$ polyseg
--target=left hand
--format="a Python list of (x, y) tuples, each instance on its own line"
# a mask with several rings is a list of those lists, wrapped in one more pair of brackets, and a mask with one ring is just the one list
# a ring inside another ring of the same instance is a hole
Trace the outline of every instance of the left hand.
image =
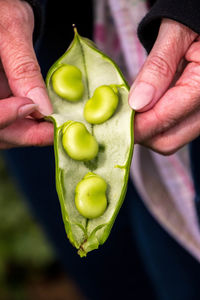
[(44, 146), (53, 144), (53, 124), (42, 120), (37, 119), (52, 113), (52, 106), (49, 100), (38, 62), (33, 48), (32, 37), (34, 25), (34, 15), (31, 7), (27, 2), (19, 0), (1, 0), (0, 3), (0, 149), (4, 149), (25, 146)]
[(131, 88), (129, 99), (129, 103), (132, 108), (136, 110), (135, 121), (135, 142), (144, 145), (161, 154), (168, 155), (173, 153), (183, 146), (199, 136), (200, 132), (200, 39), (197, 34), (187, 27), (175, 21), (163, 18), (157, 39), (142, 69), (136, 79)]

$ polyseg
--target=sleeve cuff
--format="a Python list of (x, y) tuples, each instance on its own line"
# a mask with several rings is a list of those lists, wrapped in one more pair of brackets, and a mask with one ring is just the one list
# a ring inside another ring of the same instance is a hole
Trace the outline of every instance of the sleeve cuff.
[(157, 37), (162, 17), (163, 18), (167, 18), (172, 19), (185, 25), (190, 28), (197, 33), (200, 34), (200, 9), (199, 0), (189, 0), (191, 1), (185, 0), (158, 0), (151, 9), (149, 13), (145, 16), (139, 25), (138, 30), (138, 36), (141, 42), (149, 54), (151, 50)]

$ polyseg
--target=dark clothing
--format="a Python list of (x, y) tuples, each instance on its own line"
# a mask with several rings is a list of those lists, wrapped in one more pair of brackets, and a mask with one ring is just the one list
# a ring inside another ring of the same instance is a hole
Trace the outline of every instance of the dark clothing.
[(140, 24), (138, 29), (138, 33), (140, 40), (148, 53), (152, 48), (158, 34), (159, 26), (160, 28), (160, 23), (162, 18), (168, 18), (179, 22), (187, 26), (200, 35), (200, 5), (199, 0), (159, 0), (155, 2), (155, 3), (148, 14), (145, 17)]
[[(156, 39), (160, 24), (162, 18), (169, 18), (177, 21), (187, 26), (200, 35), (200, 27), (199, 23), (200, 17), (200, 5), (199, 0), (149, 0), (150, 11), (144, 18), (140, 24), (138, 29), (138, 33), (140, 40), (148, 52), (150, 51)], [(35, 17), (34, 40), (38, 37), (42, 27), (44, 15), (42, 15), (41, 5), (47, 5), (46, 10), (46, 16), (48, 20), (46, 20), (46, 26), (54, 26), (53, 32), (57, 32), (55, 27), (59, 28), (59, 30), (63, 30), (63, 19), (66, 27), (64, 28), (70, 28), (66, 26), (75, 23), (80, 30), (78, 25), (82, 15), (85, 14), (85, 20), (84, 25), (88, 26), (89, 32), (92, 28), (91, 26), (92, 4), (92, 0), (87, 0), (87, 5), (85, 1), (74, 1), (74, 3), (67, 4), (67, 8), (65, 8), (66, 4), (62, 1), (56, 0), (56, 6), (54, 1), (42, 0), (22, 0), (27, 2), (32, 6)]]
[(159, 0), (157, 1), (151, 1), (155, 3), (148, 14), (145, 17), (140, 24), (138, 29), (138, 33), (140, 40), (145, 48), (149, 53), (156, 39), (158, 32), (160, 24), (162, 18), (167, 18), (172, 19), (181, 23), (187, 26), (200, 35), (200, 4), (199, 0)]

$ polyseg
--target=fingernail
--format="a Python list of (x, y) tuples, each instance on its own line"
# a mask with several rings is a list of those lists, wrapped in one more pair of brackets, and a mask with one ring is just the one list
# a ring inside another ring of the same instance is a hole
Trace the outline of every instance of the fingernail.
[(18, 117), (20, 118), (24, 118), (29, 115), (33, 112), (38, 108), (38, 105), (34, 104), (28, 104), (21, 106), (18, 110)]
[(47, 116), (51, 114), (52, 114), (53, 110), (52, 106), (48, 97), (47, 94), (46, 90), (42, 88), (38, 87), (37, 87), (33, 89), (29, 91), (29, 92), (26, 96), (31, 99), (32, 101), (38, 105), (38, 110), (43, 116)]
[(129, 99), (129, 103), (133, 110), (139, 110), (143, 108), (147, 105), (154, 99), (155, 93), (155, 88), (150, 84), (143, 82), (139, 82), (141, 83), (136, 84), (136, 87), (133, 86), (130, 93)]

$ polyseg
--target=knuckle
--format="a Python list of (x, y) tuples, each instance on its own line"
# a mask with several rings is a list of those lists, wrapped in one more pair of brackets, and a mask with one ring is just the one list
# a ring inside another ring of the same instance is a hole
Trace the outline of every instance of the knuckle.
[(165, 77), (167, 77), (173, 74), (173, 72), (169, 64), (166, 59), (159, 55), (153, 55), (147, 62), (147, 67), (150, 72), (157, 75), (157, 74), (161, 75)]
[(22, 58), (24, 59), (19, 59), (16, 65), (13, 67), (12, 72), (13, 76), (12, 77), (13, 80), (18, 80), (30, 78), (33, 78), (39, 75), (40, 73), (40, 68), (37, 62), (33, 59), (27, 58)]
[(18, 28), (24, 27), (24, 24), (32, 24), (33, 22), (33, 14), (31, 8), (26, 3), (20, 2), (10, 1), (10, 4), (9, 1), (1, 4), (1, 24), (8, 32), (15, 31), (17, 27)]
[(161, 110), (159, 111), (156, 110), (156, 108), (153, 108), (152, 111), (154, 112), (154, 116), (156, 121), (155, 122), (155, 131), (154, 135), (158, 134), (162, 134), (163, 133), (167, 130), (172, 127), (176, 124), (176, 121), (171, 114), (171, 117), (168, 112), (167, 118), (165, 111), (163, 113)]
[(200, 63), (191, 63), (189, 64), (187, 69), (190, 76), (188, 76), (186, 80), (187, 80), (187, 85), (191, 87), (192, 88), (196, 88), (194, 89), (198, 91), (200, 90), (199, 85), (200, 87)]
[(162, 154), (164, 156), (169, 156), (173, 154), (177, 151), (177, 149), (172, 147), (167, 147), (163, 149), (158, 149), (160, 154)]
[(39, 126), (40, 128), (40, 123), (38, 123), (38, 124), (32, 127), (31, 128), (31, 129), (27, 131), (25, 138), (25, 145), (34, 146), (43, 146), (44, 142), (44, 135), (41, 131), (40, 133)]
[(160, 134), (155, 140), (153, 140), (151, 147), (152, 150), (164, 156), (169, 156), (175, 153), (180, 147), (174, 140), (174, 139), (172, 140), (169, 135), (163, 134), (165, 135)]
[(44, 137), (42, 135), (38, 135), (40, 136), (35, 137), (32, 142), (32, 145), (39, 147), (39, 146), (43, 146), (44, 142)]
[(4, 118), (0, 120), (0, 129), (2, 129), (6, 127), (7, 127), (7, 126), (9, 123), (10, 122), (6, 119)]

